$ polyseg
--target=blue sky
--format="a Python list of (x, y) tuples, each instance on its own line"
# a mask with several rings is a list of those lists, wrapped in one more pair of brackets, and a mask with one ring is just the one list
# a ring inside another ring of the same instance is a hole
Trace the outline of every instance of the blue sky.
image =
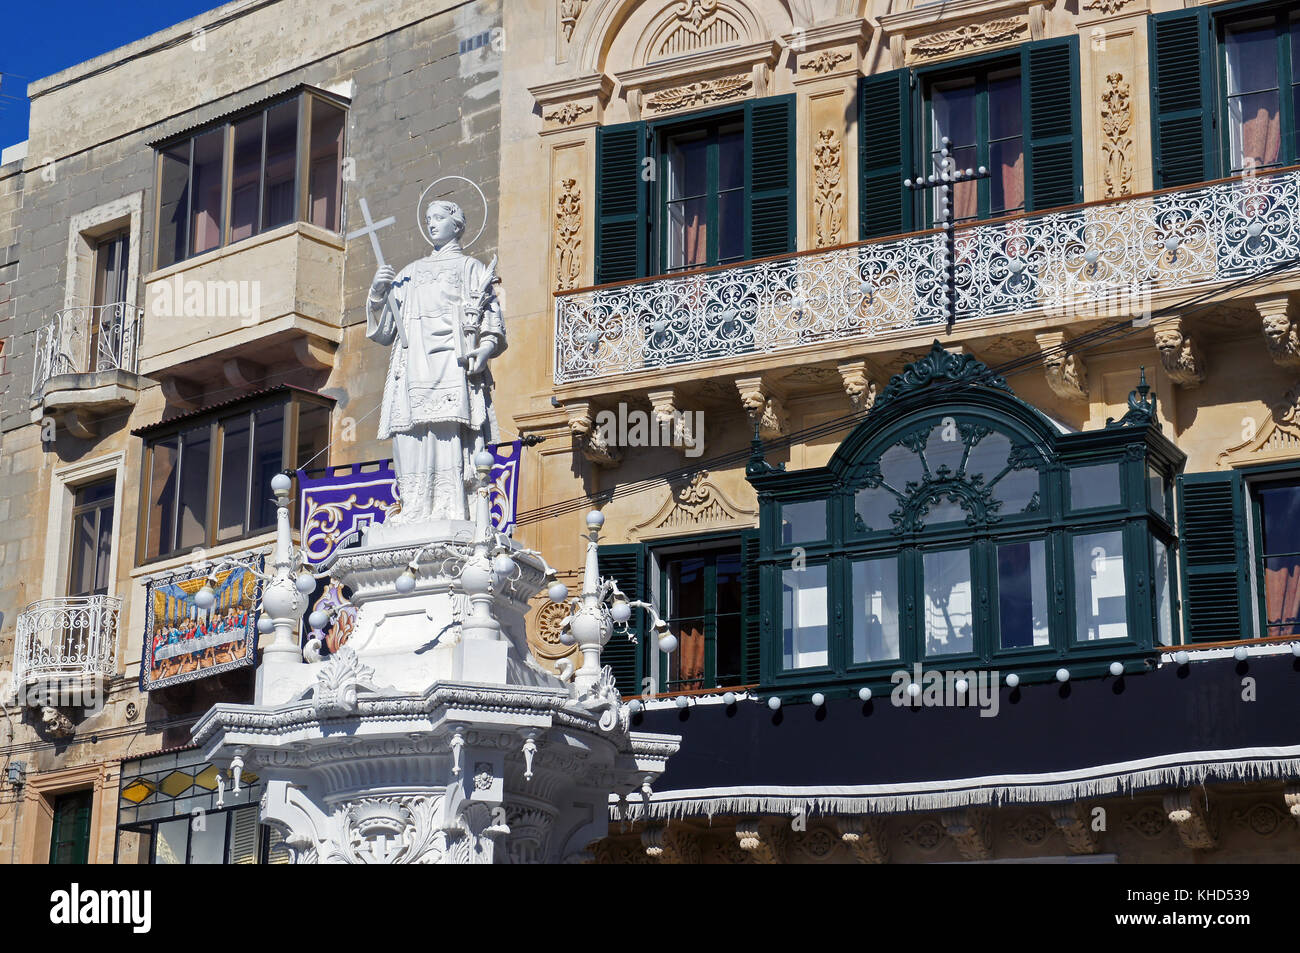
[(27, 139), (28, 111), (26, 84), (122, 46), (164, 28), (221, 5), (221, 0), (125, 0), (115, 3), (85, 0), (57, 0), (47, 3), (7, 4), (3, 39), (0, 43), (0, 124), (0, 147)]

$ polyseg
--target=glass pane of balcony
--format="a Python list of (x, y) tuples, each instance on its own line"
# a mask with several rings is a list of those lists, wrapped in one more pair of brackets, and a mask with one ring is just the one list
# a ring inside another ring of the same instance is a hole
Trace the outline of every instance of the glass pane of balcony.
[(925, 655), (930, 656), (967, 653), (973, 651), (973, 612), (971, 552), (967, 549), (924, 553), (923, 561)]

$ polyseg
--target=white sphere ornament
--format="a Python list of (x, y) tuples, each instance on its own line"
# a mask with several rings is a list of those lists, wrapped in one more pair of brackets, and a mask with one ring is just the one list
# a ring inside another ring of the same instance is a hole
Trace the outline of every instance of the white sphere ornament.
[(819, 708), (824, 706), (826, 700), (823, 693), (818, 692), (813, 694), (811, 698), (811, 701), (814, 706)]
[(1293, 656), (1300, 657), (1300, 643), (1292, 643), (1291, 649)]
[(300, 593), (306, 594), (310, 594), (316, 589), (316, 579), (308, 572), (304, 571), (299, 573), (295, 580), (295, 586)]
[(736, 703), (736, 698), (735, 694), (731, 692), (728, 692), (723, 694), (723, 704), (729, 707)]
[(308, 622), (312, 629), (318, 630), (322, 630), (330, 623), (330, 617), (327, 612), (320, 610), (315, 610), (308, 617)]
[(678, 641), (676, 637), (670, 634), (666, 634), (659, 639), (658, 644), (660, 651), (667, 653), (673, 652), (678, 647)]
[(1115, 661), (1110, 664), (1109, 669), (1111, 675), (1118, 677), (1124, 674), (1124, 668), (1122, 663), (1118, 661)]
[(1056, 677), (1057, 681), (1063, 683), (1068, 681), (1070, 677), (1070, 673), (1068, 669), (1064, 668), (1059, 668), (1056, 673)]
[(912, 179), (908, 178), (904, 180), (904, 186), (907, 188), (911, 188), (913, 184)]
[(260, 615), (257, 624), (258, 631), (263, 634), (269, 634), (274, 631), (274, 623), (270, 616), (266, 615)]
[(918, 697), (921, 693), (921, 686), (917, 683), (913, 682), (907, 686), (907, 694), (911, 697)]
[(551, 601), (557, 603), (561, 603), (567, 600), (568, 596), (568, 587), (563, 583), (558, 581), (551, 584), (548, 589), (548, 596)]
[(641, 711), (643, 706), (638, 699), (633, 699), (628, 704), (628, 709), (631, 714), (636, 714)]
[(494, 558), (492, 564), (493, 571), (500, 576), (511, 576), (515, 571), (517, 567), (515, 561), (507, 554), (501, 553)]
[(416, 585), (416, 579), (413, 573), (409, 569), (402, 572), (395, 581), (395, 587), (398, 593), (404, 594), (412, 592)]
[(864, 702), (869, 701), (872, 696), (872, 690), (868, 687), (864, 687), (859, 690), (858, 695), (859, 699)]
[(1233, 656), (1236, 661), (1245, 661), (1248, 657), (1249, 653), (1245, 646), (1238, 646), (1234, 651)]
[(292, 484), (291, 478), (282, 473), (278, 473), (271, 478), (271, 489), (275, 492), (286, 492), (291, 488)]
[(1005, 682), (1008, 687), (1013, 689), (1017, 687), (1020, 681), (1019, 676), (1015, 673), (1008, 673), (1005, 678)]
[(688, 699), (684, 696), (678, 696), (675, 701), (675, 705), (679, 710), (687, 708), (689, 704)]
[(954, 685), (955, 691), (960, 694), (964, 694), (968, 691), (969, 685), (966, 679), (962, 678), (957, 680)]
[(596, 509), (588, 513), (586, 519), (586, 523), (589, 529), (600, 529), (603, 525), (605, 521), (604, 514)]
[(216, 598), (216, 594), (210, 586), (205, 584), (202, 588), (197, 591), (194, 597), (195, 604), (200, 608), (206, 610), (210, 609), (215, 604)]
[(631, 607), (627, 601), (623, 600), (616, 600), (612, 605), (610, 609), (610, 614), (613, 621), (617, 623), (625, 623), (631, 618)]
[(564, 628), (559, 635), (559, 641), (565, 645), (572, 645), (576, 644), (577, 640), (570, 628)]
[(595, 644), (601, 640), (602, 630), (601, 620), (596, 616), (588, 612), (582, 612), (573, 617), (569, 627), (570, 631), (579, 642), (585, 644)]
[(773, 696), (768, 699), (767, 704), (770, 710), (777, 711), (781, 706), (782, 702), (779, 696)]
[(475, 454), (473, 462), (476, 468), (482, 470), (490, 470), (495, 463), (495, 459), (489, 451), (485, 450), (480, 450)]
[(1175, 662), (1179, 665), (1187, 665), (1189, 661), (1189, 654), (1185, 651), (1179, 651), (1174, 656)]

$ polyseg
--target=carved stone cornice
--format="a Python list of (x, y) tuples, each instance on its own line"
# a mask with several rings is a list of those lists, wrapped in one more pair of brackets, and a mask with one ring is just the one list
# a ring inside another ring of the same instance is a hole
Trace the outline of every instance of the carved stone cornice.
[(842, 843), (860, 863), (883, 864), (888, 862), (889, 854), (886, 826), (881, 817), (863, 815), (852, 817), (836, 817), (836, 823)]
[(1045, 34), (1045, 6), (1036, 0), (952, 0), (941, 4), (927, 4), (879, 17), (878, 22), (886, 37), (894, 67), (923, 63), (1014, 45), (1029, 39), (1041, 39)]
[(689, 479), (670, 486), (667, 499), (649, 519), (630, 528), (628, 534), (631, 539), (647, 539), (756, 525), (757, 509), (742, 507), (732, 502), (708, 477), (707, 471), (699, 471)]
[(944, 812), (941, 816), (941, 822), (963, 858), (967, 860), (988, 860), (992, 854), (991, 819), (987, 809), (970, 808), (964, 811)]
[(756, 423), (759, 427), (761, 436), (767, 439), (773, 439), (784, 435), (788, 429), (789, 414), (784, 405), (783, 396), (765, 375), (737, 378), (735, 382), (742, 403), (752, 427)]
[(543, 124), (542, 135), (573, 131), (594, 127), (602, 121), (604, 111), (614, 88), (614, 80), (602, 73), (596, 73), (532, 87), (528, 90), (540, 107)]
[(632, 118), (640, 118), (642, 111), (659, 115), (705, 107), (710, 104), (766, 95), (770, 72), (781, 55), (782, 47), (775, 39), (741, 46), (696, 52), (617, 73), (616, 77), (625, 92)]
[(1206, 369), (1199, 349), (1181, 318), (1174, 318), (1153, 326), (1155, 344), (1161, 356), (1162, 363), (1167, 374), (1174, 383), (1189, 389), (1197, 387), (1205, 379)]
[(1066, 352), (1062, 348), (1066, 341), (1065, 333), (1058, 331), (1041, 331), (1035, 336), (1043, 357), (1044, 369), (1049, 386), (1055, 395), (1065, 400), (1088, 400), (1087, 372), (1080, 355)]
[(1216, 819), (1210, 806), (1204, 802), (1204, 793), (1182, 790), (1166, 795), (1163, 802), (1170, 822), (1174, 825), (1183, 843), (1191, 849), (1212, 849), (1218, 846), (1218, 832)]
[(1261, 317), (1266, 346), (1273, 361), (1280, 366), (1287, 368), (1300, 368), (1300, 309), (1296, 308), (1294, 300), (1289, 294), (1280, 294), (1255, 299), (1255, 306)]
[(1064, 837), (1068, 848), (1072, 854), (1083, 855), (1098, 853), (1100, 847), (1096, 833), (1091, 827), (1090, 818), (1086, 805), (1078, 802), (1052, 804), (1049, 809), (1053, 821)]

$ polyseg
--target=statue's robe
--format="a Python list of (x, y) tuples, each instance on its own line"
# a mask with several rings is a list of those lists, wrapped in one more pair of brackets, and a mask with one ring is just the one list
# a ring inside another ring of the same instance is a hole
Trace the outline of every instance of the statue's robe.
[[(391, 348), (378, 429), (379, 439), (391, 438), (402, 511), (390, 520), (408, 522), (429, 519), (469, 519), (469, 497), (475, 479), (472, 460), (475, 451), (499, 439), (491, 401), (492, 384), (489, 370), (471, 376), (458, 360), (479, 344), (493, 344), (493, 358), (506, 348), (504, 322), (493, 289), (489, 287), (477, 325), (472, 311), (489, 277), (486, 265), (464, 254), (458, 242), (450, 242), (441, 249), (407, 266), (396, 276), (385, 305), (379, 310), (368, 308), (367, 337)], [(401, 320), (408, 346), (404, 346), (396, 327)]]

